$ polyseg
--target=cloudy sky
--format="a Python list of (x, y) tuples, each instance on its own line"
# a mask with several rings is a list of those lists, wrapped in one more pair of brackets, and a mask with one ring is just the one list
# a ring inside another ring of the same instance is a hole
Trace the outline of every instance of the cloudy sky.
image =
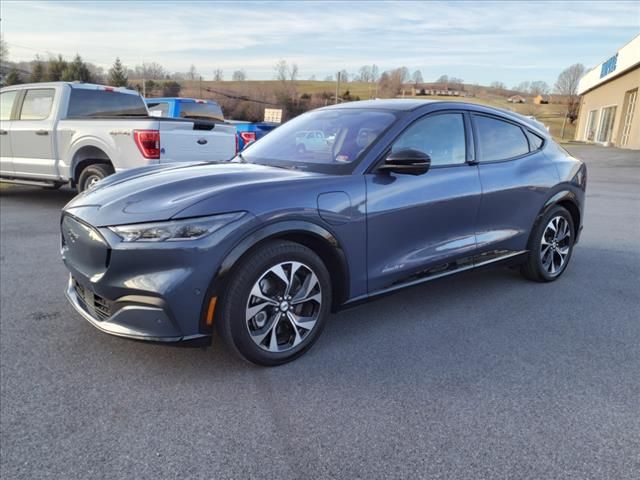
[(614, 54), (616, 50), (640, 32), (640, 4), (636, 1), (572, 2), (423, 2), (345, 1), (341, 2), (285, 1), (280, 2), (128, 1), (17, 1), (3, 0), (0, 4), (1, 29), (9, 49), (10, 61), (31, 60), (37, 54), (44, 57), (60, 53), (68, 58), (78, 52), (87, 60), (108, 69), (117, 55), (129, 68), (138, 63), (156, 61), (172, 71), (187, 71), (192, 63), (205, 79), (211, 78), (215, 68), (222, 68), (229, 79), (233, 70), (244, 68), (250, 79), (272, 79), (275, 62), (280, 59), (298, 63), (301, 79), (315, 75), (319, 80), (343, 68), (354, 74), (361, 65), (375, 63), (383, 70), (402, 66), (421, 70), (427, 82), (443, 74), (464, 78), (465, 82), (487, 84), (497, 79), (511, 86), (525, 80), (544, 80), (551, 84), (564, 67), (579, 61), (590, 68)]

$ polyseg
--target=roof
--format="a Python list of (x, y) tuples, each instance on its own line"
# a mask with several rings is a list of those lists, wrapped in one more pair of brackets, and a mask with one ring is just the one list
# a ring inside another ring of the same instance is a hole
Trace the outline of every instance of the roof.
[(349, 102), (323, 107), (323, 109), (346, 108), (373, 109), (378, 109), (398, 111), (409, 111), (431, 103), (436, 103), (439, 101), (429, 100), (401, 99), (376, 99), (374, 100), (369, 100)]
[(19, 84), (3, 87), (3, 90), (8, 89), (40, 88), (51, 88), (63, 85), (68, 85), (72, 88), (77, 89), (93, 90), (106, 89), (112, 89), (121, 93), (125, 93), (138, 95), (138, 91), (121, 87), (113, 87), (102, 85), (89, 83), (70, 81), (59, 81), (57, 82), (49, 82), (27, 83)]
[(591, 90), (607, 82), (624, 74), (640, 65), (640, 33), (626, 44), (621, 47), (616, 53), (587, 72), (580, 80), (578, 87), (578, 94), (582, 95)]
[(415, 110), (421, 107), (442, 105), (446, 108), (471, 110), (476, 112), (500, 115), (525, 124), (539, 133), (544, 136), (549, 136), (543, 124), (536, 120), (520, 114), (516, 112), (504, 109), (468, 102), (441, 100), (388, 99), (377, 99), (379, 100), (356, 101), (324, 107), (317, 110), (338, 109), (371, 109), (395, 111), (408, 111)]

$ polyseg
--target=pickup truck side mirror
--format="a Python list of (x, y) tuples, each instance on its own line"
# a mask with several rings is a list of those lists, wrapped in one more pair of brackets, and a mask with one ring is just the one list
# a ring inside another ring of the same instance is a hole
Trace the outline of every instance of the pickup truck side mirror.
[(429, 169), (431, 165), (431, 159), (429, 155), (421, 151), (413, 149), (404, 149), (392, 153), (387, 156), (384, 164), (378, 167), (378, 171), (391, 172), (401, 174), (420, 175), (426, 173)]

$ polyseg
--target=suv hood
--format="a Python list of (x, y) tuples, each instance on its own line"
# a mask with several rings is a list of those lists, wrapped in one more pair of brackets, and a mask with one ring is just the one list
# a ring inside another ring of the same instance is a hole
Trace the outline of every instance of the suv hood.
[(316, 176), (319, 174), (253, 164), (233, 163), (201, 163), (188, 165), (155, 165), (127, 171), (113, 175), (100, 182), (96, 188), (86, 191), (73, 199), (62, 209), (97, 227), (168, 220), (175, 217), (179, 218), (181, 211), (205, 199), (215, 196), (220, 198), (214, 203), (215, 209), (210, 214), (230, 212), (239, 209), (235, 201), (236, 195), (225, 195), (229, 191), (254, 187), (260, 184), (286, 181)]

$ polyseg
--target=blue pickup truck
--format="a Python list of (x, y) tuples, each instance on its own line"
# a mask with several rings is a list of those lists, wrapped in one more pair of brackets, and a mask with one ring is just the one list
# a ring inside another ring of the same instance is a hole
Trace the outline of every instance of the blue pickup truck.
[(272, 130), (276, 128), (279, 124), (267, 122), (258, 122), (254, 123), (245, 121), (228, 120), (228, 123), (235, 126), (237, 130), (238, 142), (239, 150), (242, 150), (247, 145), (261, 138)]
[[(221, 107), (216, 101), (209, 100), (175, 97), (163, 97), (159, 98), (148, 98), (145, 100), (149, 111), (152, 116), (193, 119), (200, 120), (225, 121)], [(248, 144), (259, 139), (278, 126), (276, 123), (262, 122), (254, 123), (251, 122), (230, 120), (226, 122), (235, 126), (237, 131), (237, 150), (240, 151)]]

